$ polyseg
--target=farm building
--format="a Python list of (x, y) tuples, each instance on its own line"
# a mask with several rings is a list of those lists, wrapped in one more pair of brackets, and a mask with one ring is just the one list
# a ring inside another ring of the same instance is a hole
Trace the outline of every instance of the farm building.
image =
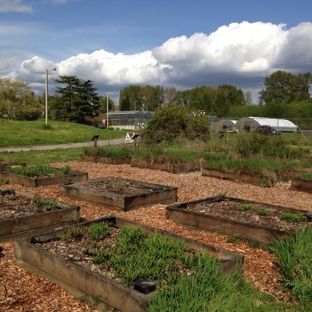
[(106, 118), (107, 119), (103, 120), (104, 125), (108, 119), (108, 127), (111, 127), (117, 129), (121, 129), (138, 130), (144, 128), (149, 120), (152, 116), (154, 112), (146, 111), (140, 111), (136, 110), (134, 111), (114, 111), (108, 112), (108, 117), (106, 114)]
[(270, 126), (274, 128), (280, 132), (297, 132), (297, 126), (292, 122), (288, 120), (284, 119), (273, 118), (259, 117), (243, 117), (236, 122), (236, 127), (240, 133), (243, 132), (250, 132), (254, 131), (260, 126)]
[(221, 119), (213, 124), (213, 131), (217, 133), (224, 132), (237, 132), (236, 124), (237, 120), (223, 119)]

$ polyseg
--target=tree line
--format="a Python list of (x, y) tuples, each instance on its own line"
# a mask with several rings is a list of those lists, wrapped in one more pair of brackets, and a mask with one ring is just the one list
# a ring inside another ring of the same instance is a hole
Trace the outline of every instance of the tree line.
[[(178, 92), (175, 88), (164, 88), (160, 85), (154, 86), (148, 85), (144, 86), (130, 85), (120, 90), (119, 105), (119, 111), (131, 110), (156, 111), (171, 104), (183, 107), (187, 112), (201, 111), (208, 115), (213, 115), (226, 118), (237, 118), (247, 116), (262, 116), (278, 118), (288, 117), (307, 118), (312, 118), (312, 98), (309, 92), (312, 81), (312, 74), (308, 72), (303, 74), (294, 74), (278, 70), (264, 79), (264, 88), (259, 93), (259, 105), (252, 104), (251, 91), (244, 94), (242, 90), (232, 85), (224, 84), (217, 87), (203, 86)], [(48, 97), (50, 119), (63, 120), (80, 123), (86, 123), (86, 117), (92, 118), (107, 112), (107, 97), (99, 96), (92, 80), (86, 80), (73, 76), (59, 76), (55, 81), (58, 86), (54, 94)], [(11, 119), (26, 120), (33, 120), (44, 117), (44, 95), (40, 97), (34, 93), (27, 83), (6, 78), (0, 78), (0, 116)], [(115, 109), (113, 100), (108, 99), (109, 109), (110, 111)]]

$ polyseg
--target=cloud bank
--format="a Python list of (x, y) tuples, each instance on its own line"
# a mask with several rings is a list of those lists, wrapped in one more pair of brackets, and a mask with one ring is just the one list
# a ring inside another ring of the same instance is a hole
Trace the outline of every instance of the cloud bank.
[(131, 84), (142, 85), (160, 85), (164, 87), (174, 87), (181, 90), (203, 85), (216, 87), (221, 84), (231, 84), (246, 91), (251, 91), (256, 94), (263, 86), (264, 78), (277, 70), (290, 71), (295, 74), (311, 71), (312, 67), (309, 63), (307, 57), (312, 54), (312, 23), (306, 22), (289, 29), (283, 24), (277, 24), (258, 22), (252, 23), (246, 22), (234, 23), (219, 28), (212, 34), (196, 33), (189, 37), (183, 36), (172, 38), (152, 50), (130, 55), (119, 53), (115, 54), (104, 50), (98, 50), (88, 54), (79, 54), (55, 63), (51, 60), (47, 60), (39, 56), (35, 56), (21, 62), (19, 68), (10, 72), (13, 63), (20, 55), (7, 52), (0, 52), (0, 58), (1, 62), (0, 73), (8, 75), (22, 81), (26, 81), (39, 93), (44, 91), (44, 72), (46, 67), (57, 67), (57, 72), (49, 73), (49, 75), (75, 75), (80, 78), (93, 80), (100, 93), (111, 91), (118, 93), (120, 89)]

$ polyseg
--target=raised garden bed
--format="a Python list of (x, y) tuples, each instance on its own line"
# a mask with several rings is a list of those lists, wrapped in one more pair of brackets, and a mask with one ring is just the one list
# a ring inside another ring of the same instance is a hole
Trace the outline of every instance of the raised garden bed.
[[(138, 291), (138, 280), (131, 286), (127, 286), (123, 284), (110, 272), (105, 271), (102, 267), (97, 266), (90, 260), (91, 256), (84, 251), (91, 246), (84, 246), (84, 239), (80, 239), (77, 244), (77, 250), (70, 240), (69, 246), (60, 240), (65, 231), (60, 229), (56, 231), (36, 236), (31, 239), (19, 239), (16, 244), (15, 255), (16, 263), (21, 267), (37, 275), (47, 278), (57, 284), (77, 298), (92, 303), (94, 308), (102, 310), (108, 307), (127, 312), (147, 311), (149, 302), (154, 293), (154, 290), (147, 294), (144, 289), (142, 293)], [(187, 244), (187, 248), (190, 252), (194, 252), (198, 251), (206, 253), (219, 260), (219, 269), (222, 274), (227, 274), (233, 271), (242, 271), (244, 258), (238, 254), (190, 239), (184, 238), (180, 236), (118, 217), (107, 217), (96, 220), (87, 222), (75, 226), (87, 227), (102, 222), (108, 222), (114, 232), (124, 227), (135, 228), (141, 228), (144, 232), (144, 236), (153, 233), (157, 233), (167, 237), (184, 240)], [(110, 243), (104, 243), (100, 245), (106, 246)], [(113, 239), (111, 234), (109, 239)]]
[[(297, 229), (310, 226), (311, 222), (309, 221), (312, 216), (309, 212), (281, 206), (273, 205), (252, 201), (228, 197), (217, 196), (209, 198), (172, 205), (166, 207), (166, 218), (180, 224), (201, 229), (215, 232), (254, 240), (263, 243), (267, 243), (271, 242), (271, 238), (281, 238), (292, 233)], [(301, 222), (295, 222), (287, 221), (286, 214), (290, 212), (290, 219), (294, 213), (294, 218), (299, 215), (302, 220)]]
[(57, 184), (68, 182), (80, 181), (88, 179), (88, 172), (76, 172), (72, 171), (65, 175), (57, 176), (46, 174), (48, 175), (40, 175), (32, 177), (28, 177), (23, 175), (12, 173), (4, 171), (0, 171), (0, 183), (5, 184), (19, 184), (28, 187), (37, 187), (46, 185)]
[[(45, 204), (51, 205), (48, 208), (33, 204), (36, 195), (26, 192), (17, 190), (8, 189), (0, 192), (0, 242), (11, 241), (20, 237), (30, 237), (33, 235), (53, 230), (60, 227), (66, 226), (79, 221), (79, 207), (75, 205), (54, 200), (50, 202), (46, 197), (41, 199), (46, 200)], [(38, 197), (39, 201), (42, 197)], [(51, 208), (51, 212), (47, 210)]]
[(132, 210), (147, 205), (159, 203), (167, 204), (174, 203), (177, 199), (177, 188), (175, 187), (149, 183), (115, 177), (108, 177), (104, 178), (91, 179), (83, 182), (69, 183), (60, 184), (59, 189), (61, 194), (76, 199), (81, 199), (93, 203), (104, 206), (111, 209), (126, 211)]
[(201, 165), (200, 160), (196, 159), (187, 160), (177, 159), (173, 161), (169, 159), (169, 157), (159, 155), (161, 156), (156, 156), (146, 160), (142, 159), (132, 159), (130, 165), (132, 167), (136, 167), (140, 168), (166, 171), (172, 173), (178, 174), (179, 173), (185, 173), (197, 171), (201, 171)]
[(311, 180), (307, 180), (296, 178), (292, 178), (291, 181), (291, 189), (293, 190), (302, 191), (310, 193), (312, 193), (312, 182)]
[(0, 161), (0, 170), (2, 170), (2, 171), (6, 169), (7, 167), (14, 166), (20, 166), (25, 167), (26, 165), (26, 163), (18, 162), (14, 162), (8, 161), (10, 162)]
[(202, 171), (202, 175), (221, 179), (232, 180), (230, 181), (249, 183), (254, 185), (267, 187), (269, 186), (273, 186), (276, 184), (277, 180), (275, 176), (274, 175), (270, 176), (260, 175), (251, 174), (239, 171), (223, 170), (213, 169), (209, 169), (203, 168)]
[(130, 164), (131, 161), (131, 157), (112, 157), (94, 156), (88, 156), (90, 155), (83, 154), (82, 156), (82, 160), (85, 161), (100, 163), (109, 164), (117, 164), (115, 165), (124, 164)]

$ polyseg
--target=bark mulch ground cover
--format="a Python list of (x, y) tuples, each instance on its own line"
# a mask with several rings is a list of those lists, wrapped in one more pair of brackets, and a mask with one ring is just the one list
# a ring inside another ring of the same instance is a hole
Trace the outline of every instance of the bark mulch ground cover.
[[(271, 295), (274, 300), (284, 300), (289, 301), (289, 293), (281, 288), (281, 276), (279, 268), (273, 255), (260, 248), (256, 248), (243, 241), (228, 243), (228, 236), (186, 228), (166, 219), (166, 205), (159, 204), (146, 208), (142, 208), (127, 212), (119, 211), (114, 211), (88, 203), (67, 198), (60, 195), (58, 185), (41, 186), (35, 189), (14, 185), (15, 189), (20, 189), (44, 196), (79, 205), (81, 217), (90, 220), (114, 214), (138, 222), (162, 229), (245, 255), (244, 274), (245, 279), (258, 289)], [(290, 190), (290, 183), (277, 183), (273, 188), (262, 188), (257, 186), (201, 176), (201, 172), (174, 174), (162, 171), (130, 167), (130, 165), (113, 165), (75, 161), (67, 163), (73, 170), (87, 171), (90, 179), (112, 176), (134, 179), (134, 180), (178, 187), (178, 202), (191, 201), (223, 194), (233, 197), (306, 210), (310, 209), (312, 194)], [(74, 298), (59, 287), (45, 279), (33, 275), (15, 265), (14, 260), (14, 242), (1, 243), (0, 254), (0, 311), (95, 311), (85, 304)], [(7, 189), (9, 185), (1, 185), (0, 189)], [(65, 163), (60, 163), (55, 166), (63, 167)]]

